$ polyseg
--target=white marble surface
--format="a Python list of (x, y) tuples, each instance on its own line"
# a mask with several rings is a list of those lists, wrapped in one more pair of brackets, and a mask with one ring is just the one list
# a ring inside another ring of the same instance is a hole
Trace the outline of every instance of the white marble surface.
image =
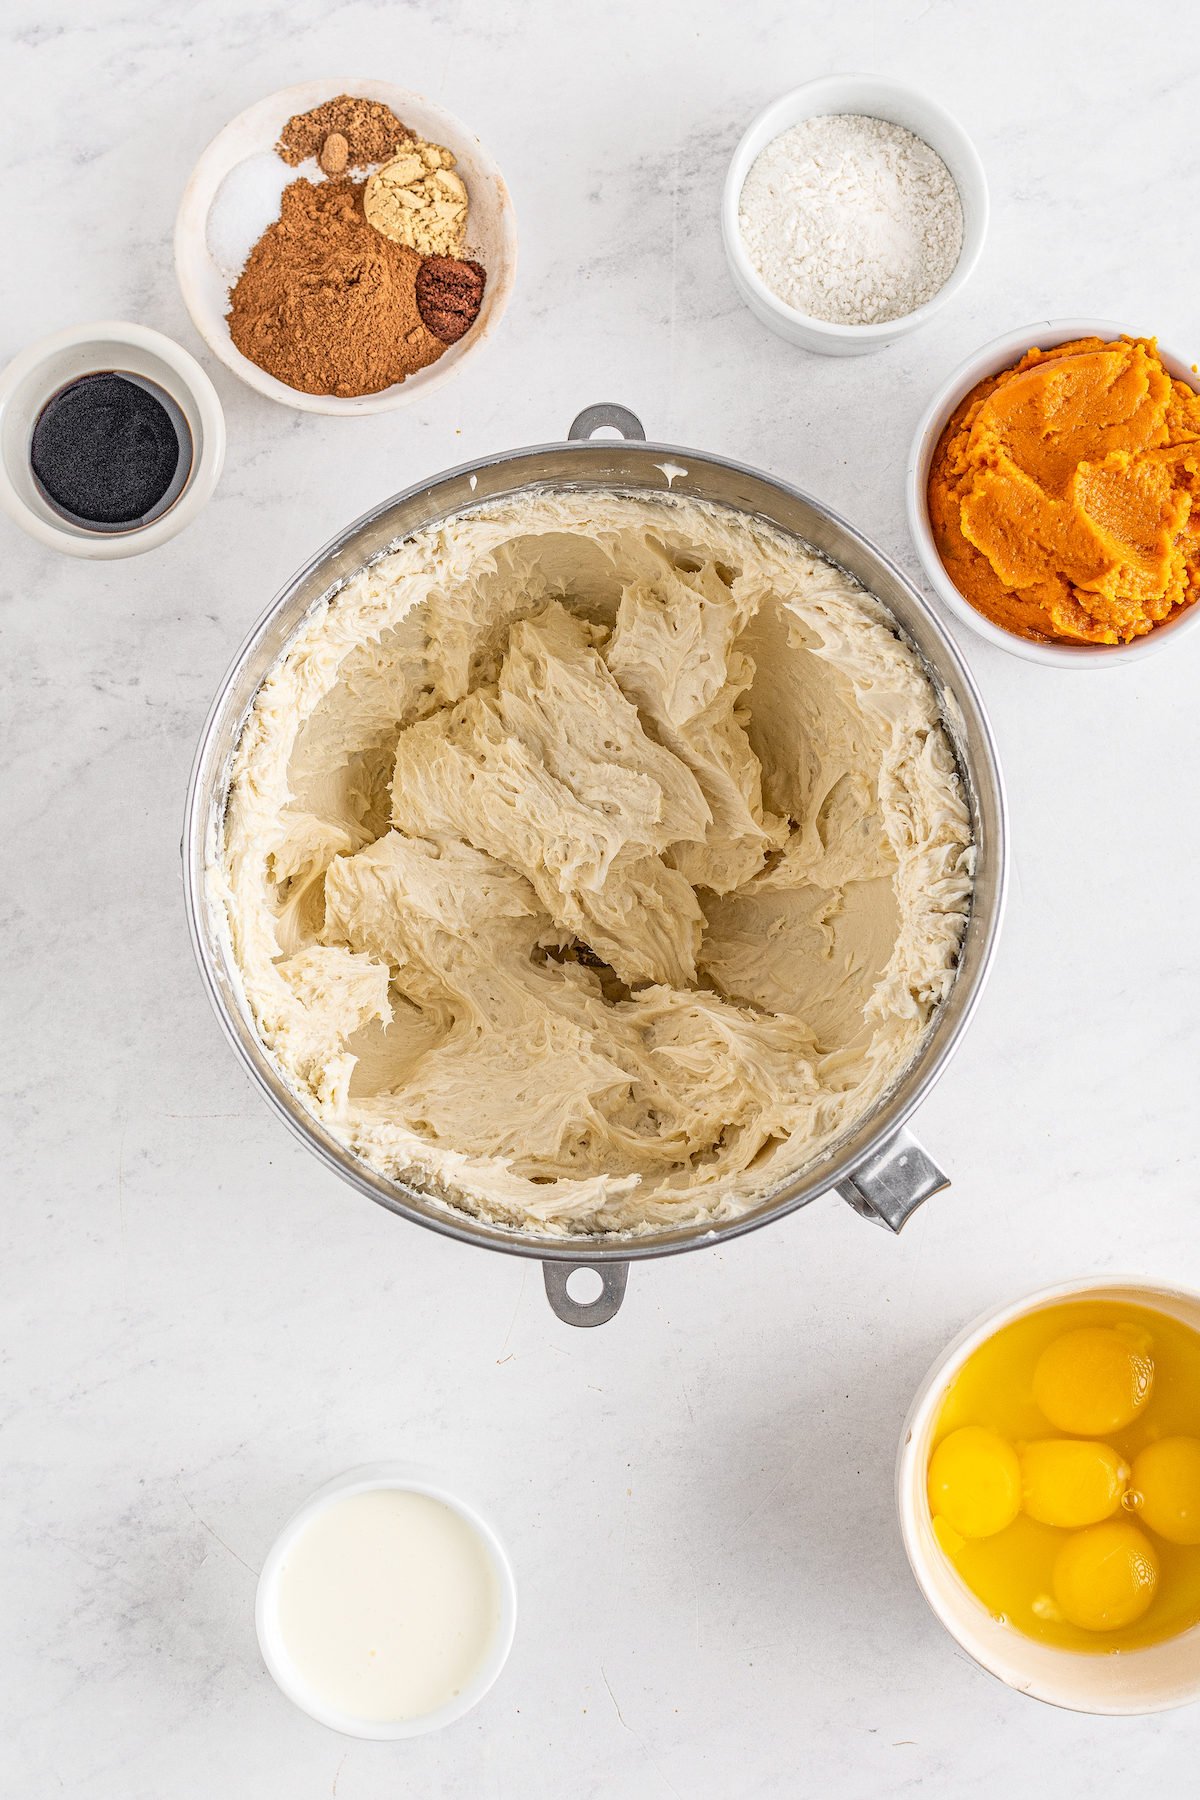
[[(971, 1315), (1024, 1287), (1086, 1269), (1139, 1268), (1200, 1283), (1195, 1136), (1198, 639), (1126, 673), (1058, 675), (965, 640), (1006, 759), (1016, 849), (1010, 915), (996, 973), (968, 1040), (917, 1123), (955, 1181), (893, 1242), (832, 1197), (730, 1248), (634, 1268), (624, 1311), (604, 1330), (573, 1332), (550, 1316), (536, 1267), (452, 1246), (375, 1208), (327, 1174), (270, 1119), (217, 1034), (185, 938), (177, 858), (184, 783), (201, 717), (236, 644), (278, 585), (335, 529), (391, 491), (461, 459), (560, 435), (581, 404), (608, 397), (636, 407), (653, 435), (765, 465), (838, 507), (915, 573), (900, 495), (906, 445), (932, 384), (977, 344), (1031, 317), (1111, 315), (1200, 357), (1195, 300), (1199, 43), (1191, 1), (897, 0), (485, 4), (483, 0), (248, 6), (227, 0), (16, 0), (3, 25), (4, 359), (43, 332), (86, 318), (132, 317), (200, 353), (226, 405), (231, 449), (222, 485), (200, 522), (156, 555), (99, 566), (55, 558), (1, 519), (5, 688), (4, 983), (12, 1080), (5, 1216), (3, 1792), (149, 1800), (238, 1795), (724, 1800), (725, 1795), (1006, 1797), (1013, 1785), (1071, 1800), (1126, 1782), (1174, 1796), (1194, 1781), (1196, 1713), (1112, 1722), (1062, 1714), (1014, 1695), (969, 1664), (928, 1612), (905, 1566), (890, 1495), (895, 1438), (912, 1389), (935, 1351)], [(173, 211), (192, 161), (221, 124), (263, 93), (309, 76), (359, 70), (431, 93), (476, 127), (510, 179), (523, 237), (517, 293), (493, 353), (427, 405), (361, 422), (302, 417), (255, 398), (204, 354), (176, 293), (170, 252)], [(725, 164), (747, 120), (785, 86), (848, 67), (918, 80), (972, 129), (992, 183), (992, 233), (973, 283), (931, 328), (868, 360), (831, 362), (786, 349), (737, 303), (720, 252), (716, 201)], [(290, 1708), (261, 1667), (251, 1623), (256, 1570), (280, 1523), (308, 1489), (372, 1456), (411, 1456), (475, 1472), (515, 1553), (524, 1605), (512, 1661), (485, 1704), (444, 1735), (390, 1747), (341, 1740)]]

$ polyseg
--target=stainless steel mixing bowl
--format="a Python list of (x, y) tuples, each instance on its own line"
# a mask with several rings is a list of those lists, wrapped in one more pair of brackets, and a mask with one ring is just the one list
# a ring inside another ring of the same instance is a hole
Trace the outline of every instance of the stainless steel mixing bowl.
[[(897, 1232), (918, 1204), (949, 1183), (904, 1124), (933, 1086), (959, 1043), (979, 1000), (998, 941), (1006, 893), (1008, 820), (995, 742), (976, 685), (951, 636), (910, 580), (865, 537), (810, 496), (752, 469), (693, 449), (647, 443), (640, 422), (623, 407), (591, 406), (575, 420), (567, 442), (517, 450), (448, 471), (381, 504), (338, 535), (290, 581), (250, 633), (219, 690), (200, 740), (189, 789), (182, 852), (189, 927), (206, 989), (229, 1042), (273, 1109), (310, 1150), (356, 1188), (397, 1215), (467, 1244), (542, 1260), (549, 1303), (562, 1320), (578, 1325), (604, 1324), (621, 1305), (630, 1261), (710, 1246), (777, 1220), (834, 1187), (866, 1219)], [(794, 535), (855, 577), (886, 606), (920, 657), (937, 694), (969, 800), (977, 850), (973, 898), (955, 982), (915, 1056), (889, 1092), (807, 1168), (746, 1214), (724, 1221), (662, 1229), (638, 1237), (563, 1237), (496, 1226), (379, 1175), (336, 1141), (287, 1086), (259, 1039), (205, 896), (205, 864), (222, 830), (232, 754), (260, 683), (316, 603), (400, 538), (482, 502), (522, 492), (612, 490), (646, 496), (685, 495), (753, 516)], [(579, 1266), (598, 1270), (603, 1290), (593, 1302), (579, 1302), (567, 1292), (568, 1277)], [(604, 425), (624, 432), (622, 440), (591, 438)]]

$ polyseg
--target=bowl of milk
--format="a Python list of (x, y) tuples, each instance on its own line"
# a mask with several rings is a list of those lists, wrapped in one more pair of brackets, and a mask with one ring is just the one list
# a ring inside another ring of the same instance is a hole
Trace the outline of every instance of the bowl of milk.
[(516, 1585), (510, 1559), (494, 1528), (473, 1505), (433, 1472), (411, 1464), (386, 1462), (355, 1469), (320, 1488), (290, 1519), (266, 1558), (257, 1590), (256, 1627), (264, 1662), (283, 1693), (316, 1720), (348, 1736), (397, 1740), (443, 1728), (475, 1706), (494, 1684), (510, 1652), (516, 1626)]

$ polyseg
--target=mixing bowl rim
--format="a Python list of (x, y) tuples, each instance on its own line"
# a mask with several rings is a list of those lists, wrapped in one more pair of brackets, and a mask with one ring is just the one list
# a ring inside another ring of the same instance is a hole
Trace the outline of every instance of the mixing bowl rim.
[[(909, 576), (865, 534), (807, 491), (754, 467), (716, 454), (656, 441), (625, 441), (619, 449), (647, 457), (684, 458), (760, 482), (814, 511), (877, 558), (931, 627), (979, 721), (981, 764), (989, 775), (995, 803), (996, 891), (973, 982), (959, 1015), (896, 1113), (887, 1111), (916, 1062), (927, 1055), (938, 1012), (909, 1062), (866, 1114), (847, 1127), (847, 1135), (860, 1131), (873, 1116), (888, 1115), (851, 1156), (835, 1140), (776, 1194), (731, 1218), (649, 1228), (644, 1234), (538, 1234), (477, 1217), (383, 1175), (330, 1135), (276, 1067), (242, 1005), (228, 1007), (206, 950), (200, 919), (206, 906), (207, 847), (216, 811), (203, 787), (215, 732), (234, 686), (270, 625), (295, 593), (361, 531), (409, 501), (478, 472), (569, 451), (597, 457), (617, 447), (609, 440), (558, 440), (479, 457), (412, 484), (369, 509), (333, 536), (286, 581), (248, 631), (225, 672), (201, 730), (188, 784), (181, 851), (189, 934), (207, 995), (224, 1035), (274, 1111), (306, 1148), (361, 1192), (400, 1217), (461, 1242), (538, 1261), (605, 1264), (678, 1254), (749, 1233), (800, 1209), (851, 1175), (904, 1127), (940, 1078), (975, 1016), (995, 958), (1007, 903), (1010, 827), (1006, 792), (995, 736), (978, 685), (951, 632)], [(660, 499), (682, 498), (727, 509), (803, 543), (808, 540), (769, 517), (730, 504), (617, 481), (581, 478), (516, 481), (511, 488), (432, 511), (417, 530), (523, 492), (571, 492), (584, 486)], [(403, 539), (398, 537), (320, 591), (296, 623), (289, 645), (313, 610)], [(263, 668), (239, 721), (211, 798), (228, 794), (228, 767), (268, 668)], [(935, 673), (883, 600), (879, 601), (932, 680)], [(253, 1057), (236, 1029), (236, 1009), (258, 1054)], [(814, 555), (838, 568), (837, 559), (809, 543)], [(980, 790), (979, 766), (970, 768)], [(941, 682), (933, 682), (941, 706)], [(418, 1210), (410, 1195), (430, 1209)]]

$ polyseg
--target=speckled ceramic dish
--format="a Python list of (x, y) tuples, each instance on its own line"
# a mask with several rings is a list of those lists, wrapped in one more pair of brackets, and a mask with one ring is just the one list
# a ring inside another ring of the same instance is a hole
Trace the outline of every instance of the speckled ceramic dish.
[[(208, 146), (193, 169), (180, 204), (175, 227), (175, 265), (182, 296), (200, 336), (226, 367), (261, 395), (302, 411), (347, 417), (386, 412), (430, 396), (477, 358), (495, 335), (514, 286), (517, 258), (516, 218), (506, 184), (493, 158), (466, 126), (435, 102), (393, 84), (353, 77), (341, 77), (305, 83), (279, 91), (256, 103), (228, 124)], [(225, 177), (245, 159), (272, 151), (288, 118), (307, 112), (344, 92), (388, 105), (402, 121), (422, 137), (452, 150), (468, 190), (470, 211), (466, 246), (487, 272), (487, 284), (479, 316), (469, 331), (433, 364), (380, 392), (351, 398), (305, 393), (287, 386), (241, 354), (232, 341), (227, 320), (230, 282), (210, 250), (207, 231), (210, 210)]]

